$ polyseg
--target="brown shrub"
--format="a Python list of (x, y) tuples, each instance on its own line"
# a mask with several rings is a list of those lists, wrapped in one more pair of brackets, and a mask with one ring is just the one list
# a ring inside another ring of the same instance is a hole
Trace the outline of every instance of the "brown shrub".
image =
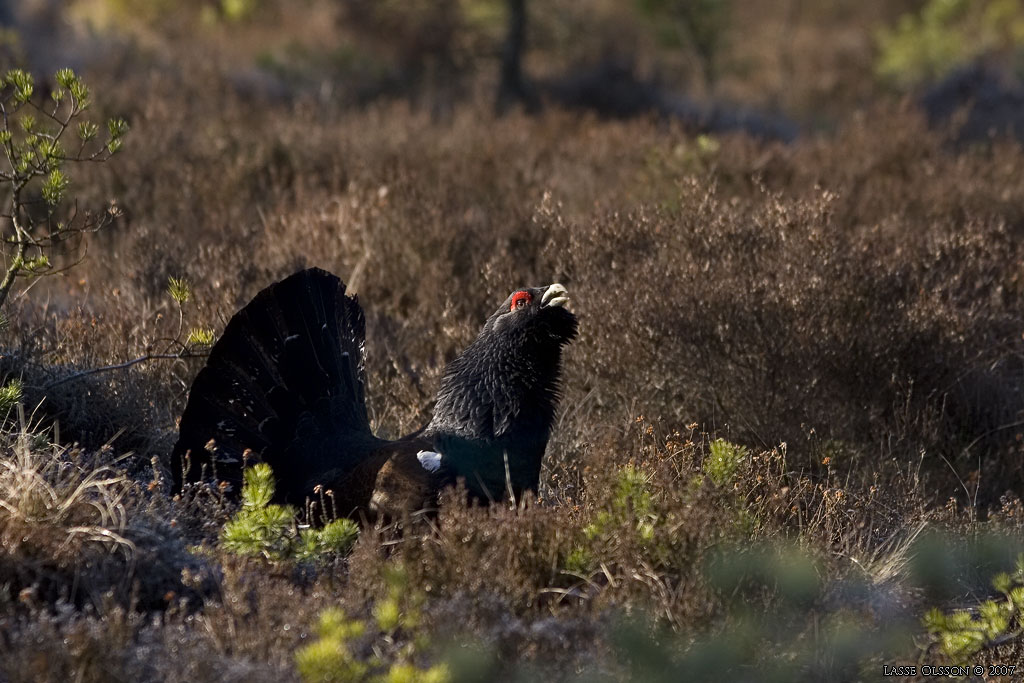
[[(1018, 430), (1021, 368), (1021, 150), (1014, 144), (954, 150), (910, 112), (885, 106), (846, 120), (836, 134), (784, 147), (737, 137), (701, 139), (654, 121), (608, 122), (561, 113), (493, 119), (487, 106), (465, 105), (443, 124), (403, 105), (382, 103), (354, 113), (320, 103), (263, 101), (236, 95), (216, 67), (198, 68), (186, 78), (158, 64), (150, 73), (124, 65), (90, 80), (97, 93), (111, 92), (110, 113), (129, 113), (133, 132), (123, 155), (73, 186), (85, 205), (119, 197), (126, 218), (94, 241), (90, 257), (69, 278), (41, 282), (11, 310), (0, 375), (22, 377), (30, 406), (47, 397), (37, 416), (59, 420), (62, 440), (82, 443), (54, 460), (85, 478), (100, 465), (111, 466), (127, 517), (110, 529), (135, 544), (135, 573), (107, 542), (65, 544), (68, 527), (95, 525), (94, 508), (71, 506), (72, 518), (9, 528), (30, 538), (3, 562), (9, 597), (35, 585), (37, 605), (2, 605), (4, 639), (18, 652), (34, 642), (46, 658), (4, 662), (11, 679), (99, 677), (98, 647), (106, 641), (124, 678), (208, 679), (292, 676), (292, 654), (326, 606), (366, 619), (385, 590), (382, 566), (401, 564), (424, 597), (428, 626), (458, 641), (476, 637), (494, 646), (501, 662), (556, 659), (567, 674), (604, 651), (617, 612), (645, 612), (692, 638), (742, 625), (706, 572), (715, 549), (792, 539), (818, 561), (825, 589), (804, 615), (852, 609), (869, 625), (920, 606), (920, 593), (905, 565), (912, 539), (925, 522), (970, 531), (989, 510), (1000, 531), (1018, 533), (1022, 516), (1008, 491), (1024, 483)], [(570, 288), (582, 335), (566, 352), (564, 409), (549, 448), (540, 503), (480, 510), (449, 499), (431, 530), (412, 526), (399, 535), (366, 530), (350, 560), (327, 567), (239, 563), (210, 545), (228, 512), (214, 491), (193, 491), (177, 502), (139, 489), (152, 457), (166, 458), (188, 385), (201, 361), (160, 361), (53, 385), (75, 371), (134, 358), (176, 336), (179, 312), (165, 292), (168, 275), (187, 277), (195, 293), (183, 310), (185, 325), (222, 329), (229, 316), (261, 287), (302, 265), (321, 265), (349, 280), (367, 309), (371, 415), (378, 433), (396, 436), (424, 423), (445, 361), (471, 340), (485, 316), (513, 287), (560, 281)], [(706, 475), (711, 442), (721, 436), (750, 448), (730, 480), (715, 484)], [(116, 604), (161, 608), (159, 627), (130, 610), (64, 614), (60, 596), (98, 604), (109, 590)], [(137, 454), (127, 462), (99, 449), (124, 427), (113, 448)], [(771, 586), (756, 593), (766, 612), (779, 602)], [(855, 579), (870, 585), (857, 600), (847, 598)], [(194, 597), (195, 613), (176, 607), (180, 596)], [(207, 544), (199, 555), (186, 554), (183, 541)]]

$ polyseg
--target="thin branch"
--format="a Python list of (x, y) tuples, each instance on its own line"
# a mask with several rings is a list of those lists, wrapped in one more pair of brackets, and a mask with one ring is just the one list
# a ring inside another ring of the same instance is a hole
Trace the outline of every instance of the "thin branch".
[(4, 277), (0, 284), (0, 305), (1, 307), (7, 298), (12, 286), (20, 271), (27, 247), (26, 242), (19, 242), (17, 245), (17, 253), (15, 257), (9, 265)]
[(967, 455), (970, 450), (981, 441), (1001, 431), (1018, 427), (1024, 426), (1024, 421), (1014, 421), (991, 429), (988, 431), (982, 434), (969, 443), (961, 452), (961, 456)]
[(88, 376), (104, 372), (129, 368), (140, 363), (158, 359), (173, 360), (192, 358), (204, 358), (208, 356), (208, 352), (203, 353), (187, 352), (158, 354), (146, 354), (142, 356), (122, 363), (99, 367), (81, 371), (55, 381), (44, 386), (45, 390)]
[(88, 242), (84, 241), (81, 254), (75, 261), (71, 263), (56, 269), (50, 269), (41, 273), (31, 273), (37, 278), (29, 284), (14, 297), (14, 301), (22, 298), (45, 277), (57, 276), (69, 271), (83, 262), (88, 254)]

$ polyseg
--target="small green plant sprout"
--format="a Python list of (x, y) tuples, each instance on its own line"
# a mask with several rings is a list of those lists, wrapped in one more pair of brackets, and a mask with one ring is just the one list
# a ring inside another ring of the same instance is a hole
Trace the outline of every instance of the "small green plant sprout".
[(930, 610), (922, 620), (931, 637), (933, 646), (937, 646), (944, 655), (957, 664), (969, 663), (982, 650), (1019, 638), (1024, 626), (1024, 554), (1017, 558), (1015, 571), (1011, 574), (1001, 572), (992, 580), (993, 587), (1002, 594), (1002, 598), (986, 600), (973, 609), (959, 610), (947, 613), (937, 608)]
[(190, 351), (198, 347), (207, 347), (212, 346), (215, 340), (215, 334), (212, 329), (198, 327), (190, 329), (186, 337), (182, 341), (182, 333), (184, 325), (184, 306), (192, 297), (192, 291), (190, 283), (184, 278), (178, 278), (171, 276), (168, 280), (167, 292), (178, 307), (178, 329), (174, 339), (181, 347), (181, 355), (189, 355)]
[(408, 577), (404, 567), (400, 566), (394, 567), (387, 567), (384, 571), (386, 581), (388, 585), (388, 597), (375, 605), (373, 613), (377, 626), (381, 631), (390, 635), (400, 628), (414, 629), (421, 623), (420, 615), (422, 596), (410, 589)]
[[(309, 683), (345, 683), (359, 681), (371, 681), (375, 683), (447, 683), (452, 679), (447, 665), (440, 664), (425, 668), (418, 667), (414, 660), (420, 659), (429, 642), (421, 627), (422, 596), (409, 588), (407, 575), (402, 567), (386, 569), (385, 577), (389, 588), (387, 598), (377, 603), (372, 610), (372, 620), (361, 620), (347, 617), (341, 609), (330, 608), (321, 613), (317, 629), (318, 639), (299, 650), (295, 656), (296, 666), (303, 680)], [(367, 651), (374, 653), (364, 660), (358, 659), (354, 652)]]
[(178, 278), (171, 276), (168, 282), (168, 292), (172, 299), (180, 306), (184, 305), (191, 297), (191, 290), (190, 285), (185, 278)]
[(80, 241), (120, 214), (114, 204), (103, 211), (79, 213), (77, 203), (64, 207), (72, 180), (67, 171), (69, 165), (104, 162), (121, 149), (128, 127), (121, 118), (107, 121), (106, 134), (101, 137), (99, 125), (82, 117), (91, 105), (91, 93), (83, 81), (70, 69), (59, 69), (53, 78), (57, 85), (47, 98), (36, 94), (33, 76), (19, 69), (11, 69), (0, 79), (0, 144), (5, 162), (0, 162), (0, 209), (3, 267), (0, 279), (0, 307), (5, 303), (16, 280), (60, 272), (50, 261), (54, 248), (59, 242), (64, 250), (74, 237)]
[(714, 157), (720, 151), (721, 145), (719, 141), (715, 137), (705, 134), (697, 135), (696, 141), (696, 145), (698, 152), (702, 158), (707, 158)]
[[(616, 483), (615, 493), (609, 509), (599, 511), (593, 522), (584, 528), (584, 535), (589, 539), (594, 539), (616, 530), (625, 522), (634, 526), (641, 541), (650, 541), (654, 536), (654, 531), (658, 518), (654, 511), (654, 502), (651, 487), (650, 475), (640, 468), (630, 464), (620, 470)], [(582, 555), (575, 559), (583, 559)]]
[(709, 456), (705, 459), (702, 467), (703, 471), (712, 481), (717, 486), (725, 486), (732, 483), (740, 469), (747, 460), (750, 452), (744, 447), (720, 438), (712, 442), (709, 447)]
[(12, 379), (2, 386), (0, 386), (0, 420), (5, 419), (22, 399), (22, 384), (20, 380), (16, 379)]
[(296, 511), (291, 506), (272, 504), (275, 487), (273, 473), (269, 465), (261, 463), (245, 470), (242, 492), (242, 508), (225, 526), (221, 535), (222, 547), (227, 551), (244, 556), (261, 557), (274, 561), (289, 560), (313, 561), (348, 554), (358, 535), (358, 526), (349, 519), (333, 520), (320, 529), (308, 528), (299, 529), (296, 523)]
[(215, 333), (210, 328), (191, 328), (185, 342), (188, 347), (207, 347), (212, 346), (215, 340)]

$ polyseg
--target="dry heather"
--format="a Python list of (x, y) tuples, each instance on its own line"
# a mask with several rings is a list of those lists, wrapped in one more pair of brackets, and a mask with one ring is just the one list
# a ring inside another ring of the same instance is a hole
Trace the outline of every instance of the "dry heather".
[[(2, 377), (20, 377), (39, 428), (5, 421), (0, 477), (0, 669), (8, 680), (297, 680), (294, 653), (314, 639), (318, 613), (336, 606), (366, 628), (350, 649), (361, 662), (396, 651), (420, 668), (445, 660), (458, 681), (543, 672), (550, 679), (702, 676), (731, 662), (736, 680), (857, 679), (881, 663), (942, 655), (915, 649), (925, 609), (987, 594), (989, 578), (1012, 565), (1021, 534), (1022, 446), (1024, 151), (1011, 142), (956, 149), (909, 108), (886, 103), (843, 121), (836, 133), (783, 146), (736, 137), (706, 138), (658, 121), (611, 122), (559, 112), (494, 119), (486, 106), (464, 103), (442, 122), (401, 102), (355, 110), (236, 95), (216, 69), (196, 67), (185, 80), (164, 67), (145, 70), (121, 63), (91, 76), (102, 105), (131, 122), (129, 147), (115, 162), (76, 177), (75, 195), (88, 206), (117, 197), (126, 216), (93, 240), (88, 258), (67, 277), (42, 281), (11, 307), (0, 359)], [(179, 308), (165, 292), (169, 276), (187, 278), (194, 294), (181, 311), (185, 327), (223, 328), (229, 315), (264, 285), (304, 265), (324, 266), (350, 283), (367, 311), (371, 415), (382, 435), (405, 433), (425, 421), (443, 364), (471, 339), (484, 315), (514, 286), (560, 281), (570, 288), (582, 335), (567, 351), (563, 409), (549, 449), (540, 502), (469, 510), (453, 495), (434, 521), (363, 532), (351, 557), (318, 564), (238, 560), (217, 547), (218, 528), (232, 513), (214, 491), (198, 490), (172, 501), (164, 479), (176, 419), (201, 359), (151, 362), (78, 378), (76, 372), (162, 350), (179, 332)], [(938, 554), (930, 530), (998, 540), (971, 552)], [(380, 606), (397, 584), (410, 619), (386, 629)], [(977, 656), (976, 661), (1009, 661), (1021, 647), (1011, 641)]]
[(0, 466), (0, 535), (3, 551), (0, 561), (1, 599), (12, 617), (47, 605), (64, 604), (92, 610), (107, 601), (129, 603), (142, 609), (160, 608), (178, 599), (196, 599), (203, 584), (199, 579), (190, 587), (182, 583), (183, 571), (198, 577), (207, 571), (199, 559), (189, 554), (167, 514), (171, 503), (154, 493), (160, 485), (152, 481), (148, 491), (124, 473), (123, 458), (116, 458), (108, 446), (92, 452), (48, 443), (49, 432), (28, 430), (23, 426), (2, 435), (3, 460)]

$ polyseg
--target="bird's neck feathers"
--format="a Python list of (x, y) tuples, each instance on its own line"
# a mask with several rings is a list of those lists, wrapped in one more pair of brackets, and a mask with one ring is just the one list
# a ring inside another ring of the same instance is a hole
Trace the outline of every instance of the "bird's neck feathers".
[(439, 391), (433, 419), (427, 430), (435, 434), (449, 434), (469, 439), (489, 441), (512, 435), (510, 431), (528, 431), (546, 440), (559, 398), (560, 357), (562, 344), (513, 331), (496, 331), (489, 324), (474, 342), (446, 368)]

